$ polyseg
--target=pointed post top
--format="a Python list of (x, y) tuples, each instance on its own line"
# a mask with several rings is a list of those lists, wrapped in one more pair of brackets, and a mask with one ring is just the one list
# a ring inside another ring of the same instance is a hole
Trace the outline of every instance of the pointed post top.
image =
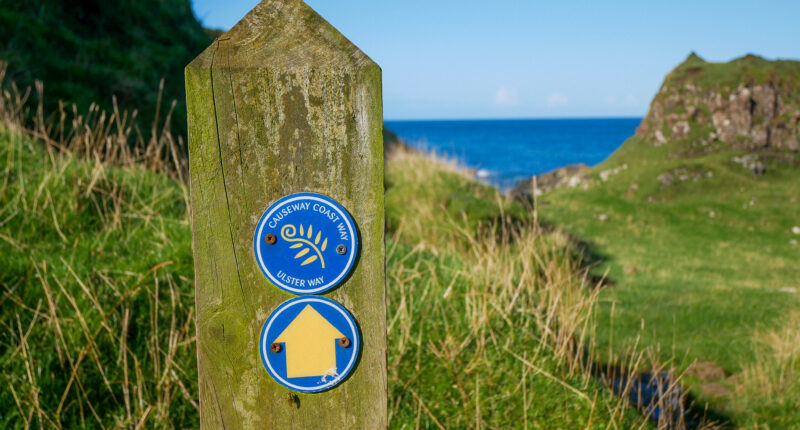
[(310, 68), (358, 68), (368, 66), (378, 67), (372, 60), (323, 18), (301, 0), (263, 0), (230, 30), (219, 37), (199, 56), (186, 67), (193, 68), (223, 67), (228, 68), (260, 68), (265, 67), (281, 69)]

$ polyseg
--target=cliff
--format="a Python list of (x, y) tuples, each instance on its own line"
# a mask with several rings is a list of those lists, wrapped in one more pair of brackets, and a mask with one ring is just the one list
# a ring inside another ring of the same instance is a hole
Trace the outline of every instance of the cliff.
[(669, 73), (652, 101), (648, 112), (633, 136), (605, 161), (588, 173), (570, 166), (539, 176), (537, 189), (532, 191), (532, 178), (521, 182), (509, 195), (521, 201), (563, 187), (585, 185), (595, 179), (602, 184), (629, 167), (634, 171), (622, 176), (666, 186), (681, 182), (697, 182), (702, 175), (714, 175), (710, 170), (712, 163), (748, 169), (753, 175), (763, 175), (773, 167), (798, 165), (797, 151), (800, 145), (800, 61), (783, 60), (771, 61), (750, 54), (723, 64), (707, 62), (692, 52), (686, 60)]
[(636, 136), (647, 138), (656, 146), (672, 141), (682, 141), (707, 151), (725, 148), (751, 150), (772, 149), (797, 151), (800, 128), (800, 61), (769, 61), (751, 54), (726, 63), (710, 63), (693, 53), (669, 74), (651, 103), (650, 110), (636, 132)]

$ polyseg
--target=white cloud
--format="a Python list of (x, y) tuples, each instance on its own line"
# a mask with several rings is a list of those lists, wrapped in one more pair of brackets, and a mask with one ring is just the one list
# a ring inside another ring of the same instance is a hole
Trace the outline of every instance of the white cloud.
[(507, 88), (503, 87), (498, 89), (494, 97), (494, 104), (500, 106), (512, 106), (518, 104), (518, 99), (517, 90), (514, 88)]
[(616, 95), (609, 95), (605, 100), (606, 104), (614, 106), (618, 105), (627, 106), (637, 106), (639, 102), (637, 97), (629, 93), (623, 99), (618, 99)]
[(558, 93), (554, 93), (547, 97), (547, 105), (551, 107), (567, 105), (568, 101), (567, 97), (562, 94)]

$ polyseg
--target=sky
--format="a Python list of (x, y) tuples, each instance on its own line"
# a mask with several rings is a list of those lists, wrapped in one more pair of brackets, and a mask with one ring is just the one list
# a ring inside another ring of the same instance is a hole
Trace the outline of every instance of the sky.
[[(694, 51), (708, 61), (726, 61), (752, 52), (767, 58), (800, 58), (800, 1), (711, 1), (703, 0), (658, 2), (650, 1), (620, 1), (402, 0), (306, 0), (308, 4), (382, 67), (385, 119), (422, 119), (642, 117), (666, 74)], [(192, 0), (194, 12), (205, 26), (227, 30), (257, 4), (258, 0)]]

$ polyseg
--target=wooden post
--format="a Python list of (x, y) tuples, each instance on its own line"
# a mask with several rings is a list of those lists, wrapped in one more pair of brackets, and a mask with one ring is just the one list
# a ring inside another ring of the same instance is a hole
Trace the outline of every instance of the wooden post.
[[(197, 339), (201, 427), (205, 429), (383, 428), (387, 426), (386, 332), (381, 68), (304, 3), (298, 0), (265, 0), (186, 67), (194, 259), (197, 315)], [(350, 212), (360, 233), (360, 256), (349, 278), (339, 287), (322, 295), (344, 305), (358, 321), (363, 341), (360, 358), (350, 377), (332, 390), (313, 394), (297, 394), (271, 380), (259, 357), (259, 335), (266, 318), (279, 304), (295, 296), (273, 286), (259, 270), (253, 250), (254, 228), (265, 209), (279, 198), (297, 192), (316, 192), (337, 200)]]

